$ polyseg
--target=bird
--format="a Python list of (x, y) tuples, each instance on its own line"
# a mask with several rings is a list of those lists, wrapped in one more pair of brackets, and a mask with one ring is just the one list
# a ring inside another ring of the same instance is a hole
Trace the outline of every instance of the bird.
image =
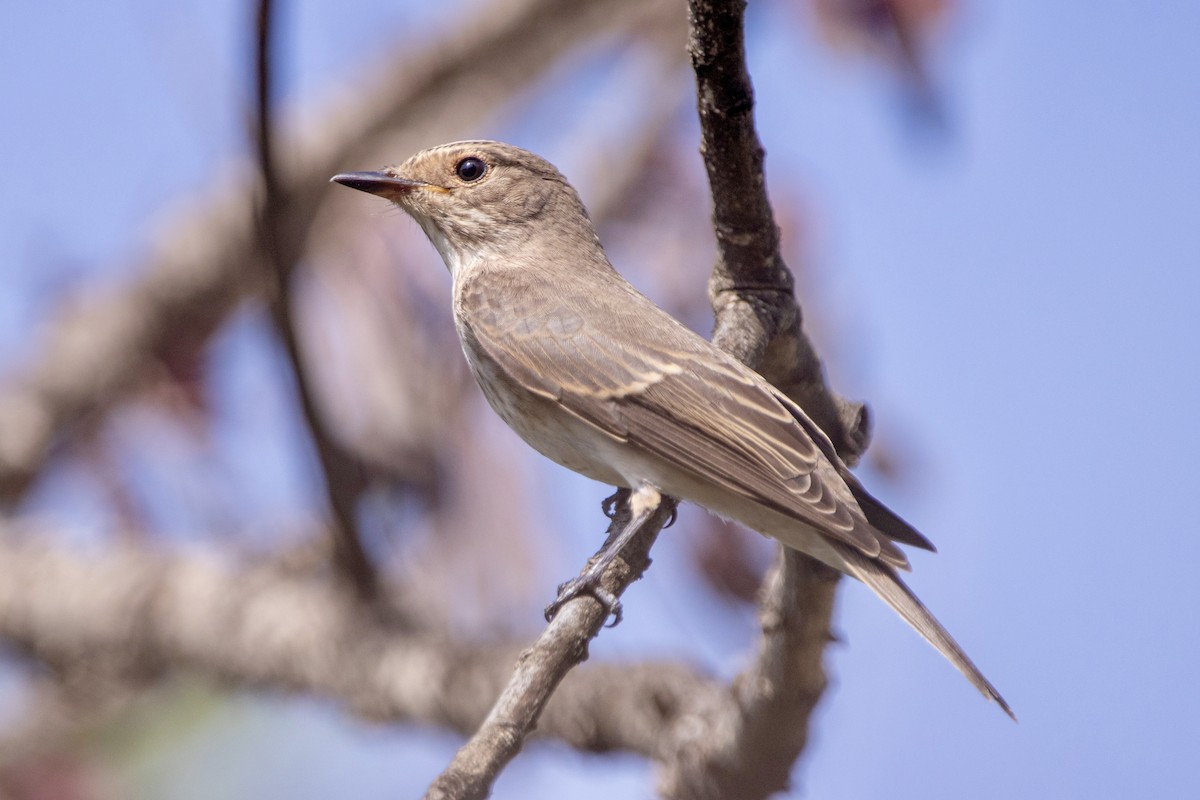
[(599, 576), (636, 527), (651, 515), (662, 495), (690, 501), (742, 524), (863, 582), (941, 653), (980, 691), (1016, 720), (1007, 702), (897, 573), (912, 569), (899, 543), (934, 551), (931, 542), (866, 490), (804, 410), (757, 373), (663, 311), (618, 273), (609, 260), (579, 194), (553, 164), (529, 151), (499, 141), (477, 140), (448, 143), (418, 152), (396, 167), (334, 175), (331, 181), (387, 199), (416, 220), (451, 273), (453, 317), (468, 365), (491, 407), (529, 445), (558, 464), (597, 481), (631, 490), (632, 521), (583, 578), (563, 585), (556, 605), (584, 591), (614, 607), (599, 586)]

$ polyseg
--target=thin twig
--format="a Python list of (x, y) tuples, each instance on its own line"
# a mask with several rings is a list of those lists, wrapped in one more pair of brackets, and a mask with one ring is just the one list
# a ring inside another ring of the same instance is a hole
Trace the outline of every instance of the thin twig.
[(276, 158), (273, 146), (275, 137), (272, 110), (273, 43), (274, 33), (272, 0), (259, 0), (257, 8), (255, 74), (256, 96), (256, 148), (263, 189), (259, 218), (259, 230), (264, 258), (274, 279), (269, 298), (270, 317), (283, 345), (294, 376), (297, 398), (315, 449), (332, 517), (333, 557), (338, 574), (347, 577), (363, 600), (375, 599), (378, 588), (378, 577), (364, 547), (357, 519), (357, 505), (364, 487), (363, 465), (339, 444), (328, 429), (316, 401), (313, 376), (300, 346), (296, 308), (290, 288), (295, 262), (284, 257), (280, 242), (284, 230), (282, 218), (286, 211), (280, 189)]
[[(580, 596), (564, 605), (532, 646), (521, 654), (513, 674), (483, 723), (426, 792), (424, 800), (481, 800), (489, 795), (493, 783), (505, 766), (517, 755), (536, 724), (544, 708), (567, 673), (588, 658), (588, 644), (599, 632), (608, 618), (608, 610), (592, 596)], [(660, 505), (603, 575), (602, 587), (614, 597), (618, 597), (650, 566), (649, 551), (662, 527), (674, 513), (675, 501), (665, 497)], [(605, 545), (623, 529), (630, 519), (628, 503), (623, 501), (613, 518)]]

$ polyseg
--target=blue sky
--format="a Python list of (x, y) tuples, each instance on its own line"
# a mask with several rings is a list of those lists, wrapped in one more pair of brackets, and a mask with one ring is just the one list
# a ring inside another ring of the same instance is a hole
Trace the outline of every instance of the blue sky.
[[(843, 586), (837, 626), (847, 643), (829, 651), (834, 687), (818, 712), (812, 746), (795, 777), (808, 796), (827, 798), (965, 796), (978, 798), (1180, 796), (1198, 783), (1190, 763), (1200, 734), (1200, 698), (1192, 677), (1200, 656), (1200, 595), (1193, 575), (1200, 553), (1195, 517), (1200, 369), (1200, 3), (976, 3), (963, 10), (934, 62), (950, 123), (936, 143), (902, 121), (892, 81), (874, 65), (831, 53), (796, 28), (796, 14), (776, 6), (754, 10), (751, 52), (771, 189), (799, 192), (814, 213), (812, 246), (824, 316), (836, 320), (838, 388), (872, 403), (879, 433), (914, 444), (921, 473), (905, 488), (883, 486), (880, 492), (940, 545), (939, 556), (916, 555), (912, 584), (1010, 700), (1022, 722), (1012, 726), (863, 588)], [(243, 151), (248, 9), (232, 2), (159, 4), (132, 1), (58, 9), (29, 3), (0, 10), (0, 159), (5, 175), (0, 201), (0, 355), (11, 364), (64, 287), (118, 283), (147, 246), (147, 233), (161, 213), (209, 184), (213, 171)], [(352, 780), (366, 797), (418, 793), (457, 745), (451, 735), (365, 727), (315, 703), (247, 699), (146, 767), (161, 796), (193, 797), (182, 775), (230, 775), (221, 796), (250, 797), (286, 789), (294, 796), (324, 796)], [(674, 529), (662, 540), (651, 576), (634, 588), (627, 622), (599, 638), (597, 657), (686, 652), (722, 675), (736, 671), (754, 620), (706, 600), (677, 565), (685, 558)], [(446, 5), (367, 3), (355, 6), (309, 3), (286, 9), (289, 102), (315, 101), (350, 83), (364, 55), (419, 33)], [(577, 757), (552, 746), (535, 746), (501, 779), (496, 797), (534, 796), (538, 783), (581, 796), (651, 796), (647, 767), (638, 760)], [(602, 488), (538, 465), (534, 476), (561, 489), (561, 528), (589, 529)], [(516, 139), (570, 168), (564, 142), (526, 126), (463, 132)], [(272, 351), (248, 343), (231, 384), (253, 379)], [(280, 467), (279, 502), (306, 494), (304, 469)], [(596, 545), (582, 536), (561, 546), (563, 577)], [(303, 452), (285, 441), (273, 451), (280, 466)], [(301, 767), (273, 769), (289, 753)]]

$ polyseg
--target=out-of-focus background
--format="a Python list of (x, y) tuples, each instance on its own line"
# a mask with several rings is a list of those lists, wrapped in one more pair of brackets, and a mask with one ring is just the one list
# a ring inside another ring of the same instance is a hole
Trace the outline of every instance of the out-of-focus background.
[[(876, 438), (858, 474), (940, 546), (939, 555), (915, 554), (912, 584), (1010, 700), (1022, 722), (1013, 726), (864, 588), (844, 582), (827, 664), (833, 679), (794, 777), (796, 797), (1179, 797), (1198, 790), (1192, 752), (1200, 738), (1197, 454), (1200, 426), (1200, 4), (993, 3), (982, 0), (778, 0), (750, 5), (747, 47), (771, 192), (806, 320), (838, 391), (872, 405)], [(252, 180), (253, 7), (245, 2), (9, 4), (0, 12), (0, 483), (15, 526), (81, 555), (120, 545), (260, 558), (302, 550), (327, 525), (327, 492), (289, 363), (238, 235)], [(706, 280), (713, 251), (681, 4), (616, 2), (575, 26), (530, 22), (515, 53), (460, 51), (522, 2), (312, 2), (278, 4), (279, 159), (291, 176), (331, 159), (337, 169), (371, 169), (451, 138), (501, 138), (542, 153), (568, 174), (592, 209), (615, 265), (655, 300), (707, 334)], [(290, 287), (317, 411), (338, 446), (366, 466), (350, 492), (373, 561), (462, 636), (536, 635), (543, 606), (602, 540), (601, 487), (540, 460), (490, 415), (462, 366), (449, 315), (446, 272), (414, 224), (373, 198), (315, 187), (313, 177), (290, 213), (307, 215)], [(196, 669), (122, 686), (119, 698), (89, 696), (91, 666), (47, 664), (14, 642), (0, 662), (0, 795), (11, 798), (416, 796), (462, 741), (443, 730), (369, 722), (324, 699), (224, 686)], [(757, 626), (752, 594), (772, 546), (690, 509), (659, 541), (650, 573), (626, 595), (626, 621), (593, 644), (592, 659), (676, 658), (727, 678), (745, 662)], [(558, 743), (533, 743), (501, 777), (496, 797), (650, 796), (652, 766), (638, 757), (581, 755)], [(466, 65), (351, 147), (340, 147), (394, 92), (447, 62)]]

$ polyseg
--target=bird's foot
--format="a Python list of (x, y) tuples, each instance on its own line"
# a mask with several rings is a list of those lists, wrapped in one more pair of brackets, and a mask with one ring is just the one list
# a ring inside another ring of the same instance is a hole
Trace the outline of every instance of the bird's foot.
[[(603, 499), (601, 503), (602, 512), (607, 518), (611, 520), (615, 518), (619, 504), (628, 494), (630, 490), (626, 489), (617, 489), (613, 494)], [(663, 525), (663, 529), (669, 528), (674, 525), (677, 519), (678, 511), (677, 506), (673, 506), (670, 511), (670, 515), (667, 520)]]
[(602, 513), (610, 520), (614, 519), (617, 513), (618, 506), (629, 494), (629, 489), (618, 488), (609, 496), (603, 499), (601, 503)]
[(612, 620), (605, 626), (614, 627), (621, 622), (623, 613), (622, 605), (617, 597), (600, 584), (600, 574), (590, 570), (582, 575), (559, 585), (556, 599), (546, 607), (544, 612), (546, 621), (550, 622), (566, 603), (582, 595), (589, 595), (599, 602), (606, 613), (606, 619), (611, 616)]
[[(580, 595), (588, 594), (598, 601), (606, 613), (606, 618), (613, 617), (607, 627), (615, 627), (622, 620), (622, 608), (617, 596), (602, 586), (601, 578), (614, 560), (660, 505), (661, 497), (658, 489), (651, 484), (643, 483), (634, 491), (627, 489), (619, 489), (602, 503), (602, 509), (611, 518), (615, 517), (618, 505), (628, 500), (631, 517), (621, 531), (614, 536), (610, 527), (610, 538), (596, 555), (588, 568), (579, 576), (559, 586), (557, 598), (544, 610), (546, 621), (551, 621), (564, 605)], [(675, 516), (672, 508), (672, 522)]]

